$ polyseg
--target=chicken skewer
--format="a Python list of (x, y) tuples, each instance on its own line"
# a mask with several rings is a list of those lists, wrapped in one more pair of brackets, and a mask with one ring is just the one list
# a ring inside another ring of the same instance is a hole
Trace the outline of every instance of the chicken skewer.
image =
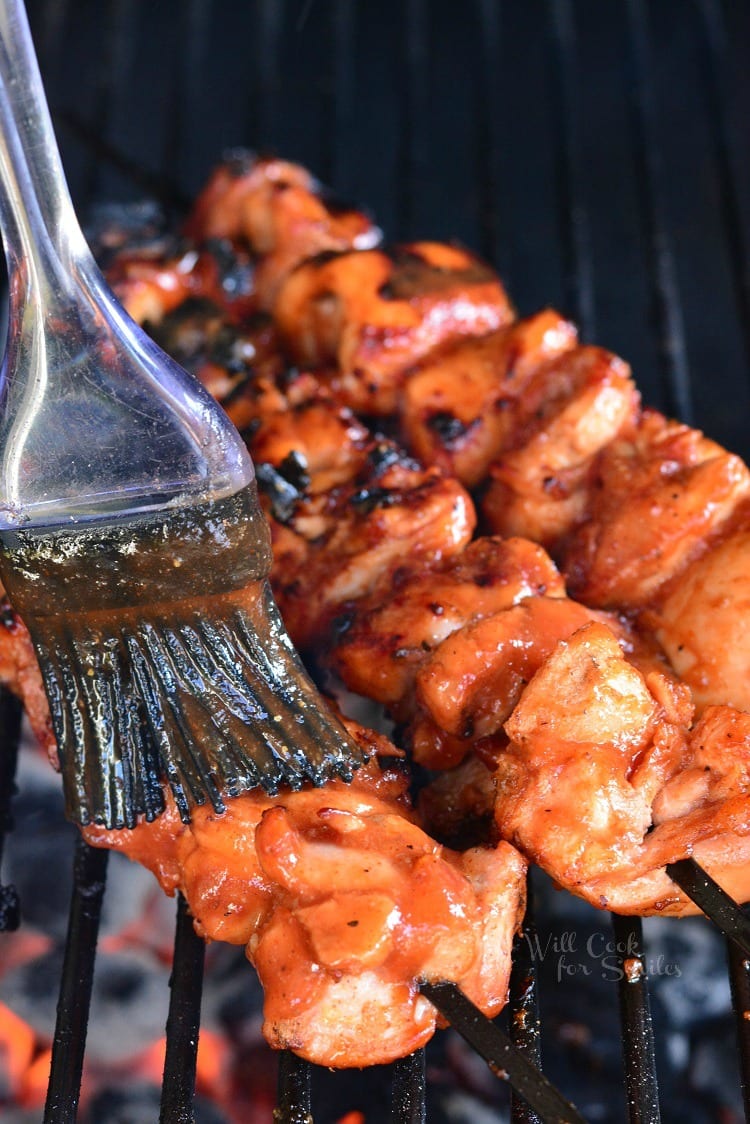
[(453, 981), (488, 1015), (496, 1014), (506, 1001), (512, 939), (524, 913), (525, 863), (511, 845), (454, 853), (438, 845), (421, 830), (409, 808), (405, 771), (398, 769), (398, 754), (383, 738), (350, 724), (351, 733), (383, 762), (366, 766), (350, 784), (332, 784), (274, 798), (251, 793), (230, 802), (224, 818), (199, 808), (190, 825), (183, 825), (172, 806), (158, 821), (113, 833), (94, 825), (84, 831), (90, 844), (119, 850), (151, 869), (167, 893), (183, 892), (201, 936), (244, 946), (264, 986), (264, 1035), (276, 1048), (290, 1048), (311, 1061), (330, 1066), (379, 1064), (415, 1051), (432, 1036), (436, 1023), (436, 1009), (419, 995), (419, 981)]
[[(361, 508), (347, 523), (346, 516), (350, 515), (353, 507), (352, 500), (361, 496), (375, 509), (384, 498), (388, 503), (387, 510), (392, 522), (381, 540), (403, 546), (407, 541), (411, 546), (414, 542), (413, 530), (414, 522), (412, 512), (407, 540), (400, 540), (394, 532), (394, 516), (400, 508), (394, 494), (394, 471), (390, 464), (384, 478), (378, 481), (379, 497), (373, 498), (372, 479), (368, 480), (369, 487), (364, 488), (360, 477), (360, 487), (339, 496), (333, 505), (327, 488), (325, 511), (321, 499), (325, 483), (315, 471), (317, 482), (312, 490), (317, 493), (318, 507), (316, 511), (314, 500), (296, 519), (296, 529), (308, 525), (307, 534), (301, 537), (314, 540), (317, 546), (325, 535), (326, 515), (330, 526), (343, 527), (343, 532), (337, 535), (335, 531), (318, 551), (299, 551), (299, 541), (290, 534), (288, 526), (277, 534), (277, 557), (284, 576), (282, 591), (293, 590), (284, 601), (284, 612), (298, 643), (309, 645), (311, 637), (318, 636), (322, 615), (318, 611), (310, 618), (307, 609), (311, 602), (310, 591), (315, 589), (318, 605), (329, 606), (328, 615), (345, 601), (360, 597), (368, 588), (372, 591), (370, 600), (380, 598), (380, 585), (383, 578), (390, 579), (389, 565), (395, 553), (402, 555), (405, 551), (384, 554), (380, 568), (373, 561), (371, 520), (361, 519)], [(573, 416), (585, 416), (592, 400), (599, 416), (607, 417), (607, 401), (615, 410), (609, 409), (612, 425), (619, 426), (623, 416), (634, 409), (635, 396), (622, 365), (617, 370), (617, 361), (594, 349), (577, 348), (570, 328), (552, 314), (544, 314), (541, 323), (509, 327), (506, 334), (514, 338), (505, 338), (504, 344), (506, 353), (514, 356), (513, 372), (516, 385), (523, 383), (523, 392), (516, 391), (518, 407), (533, 415), (533, 422), (528, 422), (527, 427), (539, 424), (540, 416), (552, 417), (564, 433), (564, 426), (560, 421), (560, 415), (566, 414), (566, 409), (559, 410), (559, 402), (572, 398), (575, 409), (571, 407)], [(415, 679), (419, 702), (428, 715), (418, 720), (413, 738), (419, 754), (421, 746), (434, 746), (436, 741), (442, 741), (443, 764), (451, 762), (451, 755), (466, 751), (466, 737), (463, 745), (454, 746), (461, 731), (470, 721), (476, 724), (477, 698), (464, 698), (461, 706), (455, 705), (455, 696), (445, 696), (445, 683), (451, 680), (451, 660), (456, 667), (460, 667), (461, 657), (459, 638), (454, 636), (452, 652), (441, 651), (441, 660), (432, 660), (429, 667), (417, 672)], [(333, 418), (335, 399), (341, 400), (342, 390), (351, 396), (355, 385), (354, 376), (344, 381), (334, 374), (328, 381), (327, 389), (331, 393), (333, 401), (329, 402), (327, 411), (318, 401), (305, 400), (305, 378), (301, 378), (302, 387), (297, 386), (298, 399), (295, 403), (295, 412), (279, 410), (274, 423), (263, 425), (253, 440), (253, 450), (258, 460), (267, 461), (274, 454), (278, 464), (284, 460), (279, 458), (279, 444), (285, 440), (289, 443), (289, 452), (299, 450), (301, 432), (307, 427), (307, 432), (318, 432), (321, 417)], [(515, 620), (506, 619), (494, 620), (481, 626), (488, 639), (496, 637), (498, 627), (507, 634), (517, 627), (519, 617), (550, 615), (557, 614), (559, 621), (548, 633), (543, 654), (548, 654), (552, 643), (561, 640), (587, 619), (578, 607), (572, 607), (572, 601), (562, 607), (555, 598), (544, 605), (535, 604), (533, 608), (516, 606)], [(367, 434), (339, 409), (334, 425), (334, 432), (326, 435), (331, 446), (331, 438), (338, 436), (338, 467), (344, 474), (337, 478), (341, 485), (353, 463), (362, 466), (367, 460)], [(434, 566), (434, 559), (443, 561), (452, 548), (459, 551), (471, 533), (471, 515), (463, 519), (462, 532), (453, 531), (452, 536), (443, 536), (443, 542), (430, 539), (423, 552), (427, 566)], [(295, 292), (305, 291), (309, 295), (296, 298), (316, 304), (317, 297), (309, 297), (310, 284), (314, 293), (319, 291), (319, 269), (328, 269), (328, 262), (335, 261), (329, 257), (325, 261), (314, 260), (304, 272), (295, 271)], [(440, 366), (449, 362), (444, 353), (433, 362), (433, 368), (410, 374), (405, 383), (408, 392), (421, 382), (435, 389), (435, 380), (440, 374)], [(345, 636), (337, 660), (337, 670), (342, 672), (353, 687), (362, 690), (364, 684), (351, 674), (351, 658), (348, 665), (345, 657), (357, 649)], [(335, 574), (335, 580), (327, 579), (329, 593), (326, 597), (326, 574), (332, 567), (331, 559), (340, 556), (344, 542), (349, 546), (349, 557), (352, 562), (349, 566), (343, 565)], [(399, 499), (425, 487), (425, 481), (414, 477), (412, 468), (401, 463), (396, 474), (397, 483), (403, 484), (405, 476), (411, 484), (416, 480), (416, 489), (409, 488)], [(544, 388), (557, 379), (558, 400), (546, 408), (546, 413), (530, 409), (537, 401), (545, 402)], [(368, 391), (374, 409), (387, 409), (395, 389), (381, 388), (377, 391)], [(479, 729), (480, 736), (490, 736), (498, 726), (498, 715), (504, 712), (495, 707), (494, 712), (495, 728), (488, 725), (489, 716), (479, 717)], [(572, 369), (582, 371), (560, 386), (561, 370), (569, 370), (560, 365), (575, 360)], [(481, 641), (476, 623), (471, 633), (461, 639), (467, 645), (476, 647)], [(456, 508), (459, 496), (449, 488), (442, 511)], [(274, 295), (278, 304), (286, 290), (283, 279), (279, 283), (277, 274), (274, 284)], [(316, 359), (340, 354), (340, 345), (334, 346), (331, 354), (315, 354), (315, 345), (308, 342), (307, 346)], [(525, 667), (514, 674), (520, 683), (524, 680), (523, 671), (527, 674), (535, 670), (535, 664), (526, 662)], [(323, 329), (310, 321), (306, 336), (316, 339)], [(488, 609), (482, 611), (480, 598), (476, 600), (470, 617), (485, 616)], [(314, 458), (310, 454), (309, 439), (300, 446), (305, 448), (306, 471)], [(433, 643), (439, 638), (444, 641), (447, 623), (444, 616), (440, 623), (444, 632), (431, 638)], [(340, 265), (340, 272), (350, 263), (351, 255), (335, 259)], [(364, 535), (351, 534), (354, 523), (365, 526)], [(423, 759), (432, 764), (436, 763), (434, 752), (429, 749)], [(435, 728), (434, 715), (430, 710), (441, 713), (442, 726)], [(402, 669), (404, 665), (403, 645), (396, 650)], [(458, 344), (453, 341), (453, 347), (462, 347), (465, 353), (470, 345), (460, 339)], [(379, 292), (371, 292), (369, 300), (379, 306)], [(362, 664), (364, 670), (370, 662), (366, 644)], [(293, 329), (295, 318), (287, 317), (287, 334)], [(440, 490), (446, 486), (433, 477), (432, 486)], [(353, 461), (342, 454), (342, 446), (354, 454)], [(506, 717), (512, 707), (512, 700), (505, 698)], [(369, 259), (360, 256), (360, 268), (367, 268)], [(382, 465), (384, 447), (381, 443), (378, 447), (378, 456)], [(349, 331), (349, 322), (344, 315), (341, 324)], [(317, 421), (317, 430), (309, 426), (311, 417)], [(580, 388), (584, 397), (584, 406), (578, 401)], [(440, 711), (439, 699), (449, 699)], [(398, 699), (386, 698), (381, 700), (398, 704)], [(368, 573), (367, 584), (363, 584), (362, 573)], [(319, 565), (309, 565), (312, 558), (319, 560)], [(536, 664), (542, 659), (538, 650), (535, 656)], [(232, 233), (232, 227), (224, 227), (224, 233)], [(266, 387), (266, 398), (272, 395), (272, 390)], [(280, 421), (287, 425), (286, 438)], [(588, 390), (589, 386), (594, 386), (593, 399)], [(463, 509), (469, 512), (469, 506), (464, 499)], [(260, 403), (260, 413), (269, 402)], [(354, 334), (361, 333), (363, 329), (354, 327)], [(489, 683), (495, 682), (490, 668)], [(368, 564), (367, 568), (362, 564), (366, 554)], [(507, 610), (510, 604), (495, 606)], [(324, 388), (313, 386), (316, 393)], [(392, 300), (393, 294), (389, 292), (387, 300)], [(256, 220), (255, 227), (264, 225)], [(557, 591), (561, 592), (559, 577)], [(412, 261), (412, 272), (417, 268)], [(440, 295), (444, 297), (444, 284)], [(539, 621), (535, 629), (539, 633)], [(302, 286), (305, 277), (309, 280)], [(361, 546), (350, 546), (359, 542)], [(250, 214), (250, 206), (245, 213)], [(476, 595), (476, 587), (471, 590)], [(296, 555), (298, 564), (295, 570)], [(302, 608), (296, 610), (296, 604)]]
[[(682, 518), (682, 545), (676, 551), (677, 564), (696, 555), (696, 532), (716, 532), (745, 498), (748, 475), (742, 464), (685, 427), (672, 427), (657, 415), (639, 412), (637, 396), (624, 364), (596, 348), (576, 348), (573, 329), (549, 312), (528, 324), (514, 325), (482, 340), (460, 340), (396, 378), (396, 389), (366, 399), (366, 407), (379, 413), (398, 412), (401, 427), (423, 455), (431, 434), (434, 452), (441, 451), (437, 438), (447, 435), (441, 450), (465, 437), (463, 453), (476, 453), (459, 461), (465, 482), (473, 485), (482, 477), (481, 457), (494, 456), (491, 486), (484, 509), (502, 511), (502, 530), (519, 530), (557, 546), (581, 523), (590, 536), (591, 520), (587, 521), (592, 471), (603, 474), (610, 445), (623, 431), (633, 446), (633, 433), (647, 448), (640, 474), (662, 479), (662, 492), (671, 487), (672, 510), (679, 501), (687, 519), (691, 510), (700, 511), (700, 496), (709, 489), (717, 499), (701, 527)], [(317, 327), (311, 320), (305, 327), (305, 358), (320, 362), (334, 359), (335, 350), (326, 352), (325, 333), (318, 325), (319, 348), (309, 342)], [(465, 416), (459, 417), (446, 386), (446, 372), (454, 375), (461, 356), (471, 364), (462, 381), (452, 380), (458, 387)], [(352, 405), (363, 405), (339, 355), (339, 371), (330, 380)], [(275, 293), (285, 334), (294, 342), (302, 317), (285, 315), (285, 285)], [(433, 669), (421, 679), (421, 696), (439, 704), (441, 678)], [(301, 289), (312, 287), (317, 265), (312, 262), (307, 275), (294, 277), (293, 297), (298, 303)], [(453, 712), (454, 731), (468, 718), (453, 696), (445, 709)], [(584, 597), (595, 604), (632, 606), (620, 596)], [(611, 491), (610, 509), (622, 518), (624, 489)], [(682, 454), (671, 474), (665, 470), (668, 452), (673, 458), (682, 443)], [(501, 388), (508, 396), (501, 400), (503, 410), (487, 411), (488, 403), (497, 406)], [(680, 466), (691, 470), (684, 472), (680, 492), (675, 491)], [(651, 454), (650, 446), (661, 447), (661, 460)], [(385, 701), (399, 705), (386, 688)], [(453, 660), (460, 666), (461, 652), (453, 650)], [(443, 669), (442, 682), (450, 678), (450, 667)], [(344, 312), (339, 331), (349, 328)], [(467, 372), (470, 392), (466, 415)], [(574, 548), (568, 548), (567, 559), (575, 558)], [(480, 437), (468, 437), (478, 425)], [(394, 609), (393, 617), (403, 609), (403, 601)], [(635, 548), (634, 556), (640, 560), (644, 553)], [(502, 460), (504, 444), (512, 447)], [(610, 558), (613, 572), (619, 560)], [(649, 425), (655, 436), (649, 444)], [(492, 422), (482, 425), (488, 413)], [(517, 640), (517, 629), (508, 631)], [(339, 259), (340, 270), (348, 261)]]
[[(511, 668), (512, 690), (504, 683), (500, 709), (481, 710), (488, 691), (470, 692), (459, 708), (453, 699), (442, 715), (458, 714), (458, 727), (442, 731), (443, 766), (478, 743), (485, 761), (508, 748), (501, 724), (524, 704), (526, 680), (545, 666), (582, 626), (609, 628), (620, 655), (633, 655), (640, 644), (622, 620), (567, 601), (560, 575), (541, 547), (481, 539), (469, 546), (475, 523), (474, 507), (465, 488), (437, 465), (426, 470), (404, 456), (393, 442), (372, 435), (350, 412), (347, 402), (386, 417), (397, 409), (401, 432), (407, 427), (406, 400), (417, 416), (419, 382), (428, 387), (442, 358), (461, 348), (466, 355), (485, 348), (492, 373), (495, 339), (513, 359), (511, 376), (526, 387), (510, 404), (532, 434), (535, 416), (545, 416), (545, 390), (551, 379), (560, 389), (557, 403), (573, 400), (572, 420), (580, 419), (581, 448), (594, 461), (635, 410), (638, 402), (623, 365), (597, 349), (577, 349), (572, 328), (551, 312), (515, 325), (503, 291), (465, 255), (429, 246), (390, 257), (374, 251), (353, 255), (354, 242), (321, 248), (350, 251), (342, 257), (319, 259), (288, 273), (310, 251), (305, 206), (295, 230), (301, 250), (280, 238), (259, 261), (260, 300), (275, 310), (284, 299), (302, 309), (310, 302), (317, 311), (306, 322), (303, 313), (282, 317), (287, 347), (293, 346), (294, 323), (305, 323), (307, 355), (336, 366), (311, 374), (285, 375), (274, 344), (274, 330), (266, 318), (240, 325), (254, 305), (250, 295), (228, 309), (236, 321), (228, 341), (214, 321), (202, 325), (215, 348), (198, 346), (196, 363), (203, 380), (223, 398), (231, 415), (247, 428), (256, 460), (264, 464), (273, 522), (279, 583), (286, 620), (298, 643), (314, 648), (344, 609), (375, 604), (394, 581), (405, 594), (421, 580), (445, 585), (439, 598), (409, 621), (411, 659), (391, 642), (381, 687), (395, 712), (414, 723), (410, 740), (428, 747), (441, 740), (429, 725), (439, 711), (438, 662), (422, 656), (450, 641), (475, 645), (480, 624), (489, 639), (529, 616), (527, 663)], [(163, 315), (167, 271), (153, 264), (152, 274), (121, 260), (123, 296), (138, 297), (154, 319)], [(367, 291), (369, 302), (387, 306), (370, 322), (367, 309), (353, 305), (346, 259), (374, 271), (382, 281)], [(290, 230), (281, 220), (289, 188), (269, 190), (262, 171), (254, 178), (274, 230)], [(182, 284), (194, 299), (216, 298), (218, 272), (204, 262), (202, 278)], [(570, 512), (579, 519), (587, 475), (572, 473)], [(363, 355), (379, 376), (362, 392), (356, 358)], [(354, 665), (355, 644), (346, 648), (346, 632), (334, 659), (338, 670)], [(394, 362), (384, 346), (394, 322), (404, 344)], [(483, 473), (466, 457), (465, 483), (474, 485)], [(437, 434), (452, 432), (446, 409), (439, 423), (426, 428)], [(315, 206), (316, 237), (327, 237), (325, 216)], [(480, 445), (486, 463), (502, 424)], [(559, 534), (559, 504), (545, 524)], [(654, 652), (640, 651), (641, 665), (653, 670)], [(327, 301), (326, 283), (340, 285), (335, 301)], [(602, 424), (586, 428), (589, 404)], [(283, 1014), (278, 1021), (277, 1042), (287, 1041)], [(445, 683), (456, 678), (441, 652)], [(256, 375), (243, 380), (243, 369), (251, 356)], [(261, 208), (250, 221), (266, 230)], [(445, 611), (449, 588), (459, 603)], [(493, 334), (478, 341), (464, 337), (490, 330)], [(460, 644), (452, 653), (455, 666), (461, 666)], [(404, 371), (404, 357), (422, 358)], [(237, 235), (232, 225), (213, 232)], [(229, 363), (219, 353), (229, 342)], [(318, 337), (328, 342), (318, 355)], [(331, 1049), (330, 1043), (302, 1049)], [(557, 418), (554, 402), (546, 416)], [(560, 472), (572, 467), (562, 458)]]
[[(454, 979), (487, 1013), (495, 1014), (505, 1002), (511, 941), (522, 915), (525, 863), (511, 847), (476, 849), (474, 855), (451, 856), (404, 817), (402, 780), (390, 803), (369, 795), (366, 774), (353, 786), (283, 795), (284, 804), (255, 795), (231, 802), (225, 818), (198, 815), (186, 833), (169, 813), (156, 824), (117, 834), (93, 827), (87, 837), (95, 844), (119, 848), (152, 866), (167, 890), (180, 886), (204, 935), (243, 942), (266, 987), (266, 1034), (276, 1046), (291, 1046), (307, 1057), (325, 1064), (371, 1064), (404, 1055), (421, 1045), (435, 1030), (436, 1009), (419, 996), (417, 981)], [(380, 476), (386, 471), (390, 485), (430, 494), (440, 474), (426, 473), (368, 439), (367, 458)], [(452, 507), (462, 490), (449, 481)]]
[[(386, 703), (398, 718), (408, 717), (416, 696), (421, 715), (412, 723), (411, 740), (416, 758), (436, 768), (457, 761), (479, 740), (486, 756), (504, 760), (491, 739), (506, 741), (501, 727), (518, 702), (524, 684), (557, 646), (590, 620), (605, 623), (617, 634), (621, 645), (648, 671), (658, 675), (658, 658), (616, 618), (587, 610), (564, 598), (562, 579), (542, 550), (527, 543), (480, 539), (455, 556), (455, 563), (426, 562), (401, 575), (385, 607), (381, 582), (376, 578), (369, 595), (356, 601), (332, 655), (333, 665), (352, 688)], [(257, 458), (278, 465), (294, 450), (312, 469), (309, 484), (311, 493), (324, 486), (325, 476), (318, 475), (304, 421), (310, 412), (264, 415), (261, 401), (251, 445)], [(317, 386), (316, 410), (339, 410)], [(630, 905), (638, 911), (650, 911), (656, 903), (634, 896)], [(320, 638), (326, 627), (320, 616), (307, 635)], [(555, 864), (537, 849), (534, 857), (550, 870)], [(479, 653), (487, 653), (481, 675), (476, 672)], [(361, 450), (363, 434), (359, 430), (351, 447)], [(580, 888), (581, 879), (566, 878), (566, 884)], [(680, 894), (675, 909), (689, 908)], [(527, 570), (536, 567), (535, 581), (524, 569), (523, 551)], [(456, 607), (456, 593), (462, 598), (463, 614)], [(473, 658), (474, 671), (467, 676), (467, 661)], [(471, 569), (482, 584), (471, 580)], [(501, 823), (499, 831), (514, 829)], [(341, 461), (337, 481), (342, 484)], [(519, 647), (524, 659), (518, 663)]]

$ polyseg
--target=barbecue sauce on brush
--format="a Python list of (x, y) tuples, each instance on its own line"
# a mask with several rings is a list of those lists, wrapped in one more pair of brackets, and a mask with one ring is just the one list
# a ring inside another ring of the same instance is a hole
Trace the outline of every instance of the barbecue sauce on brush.
[(7, 531), (0, 534), (0, 573), (11, 600), (29, 628), (41, 667), (59, 750), (69, 816), (82, 824), (97, 822), (109, 827), (133, 826), (140, 814), (153, 820), (164, 808), (163, 778), (169, 783), (183, 819), (189, 819), (191, 806), (210, 800), (217, 813), (224, 810), (223, 799), (258, 786), (275, 793), (280, 784), (322, 783), (331, 773), (349, 778), (357, 758), (340, 723), (324, 711), (285, 631), (266, 578), (271, 566), (270, 532), (261, 511), (254, 482), (230, 498), (79, 526)]
[(105, 517), (86, 522), (29, 530), (20, 529), (0, 531), (0, 570), (6, 590), (18, 612), (27, 620), (87, 613), (103, 621), (109, 613), (137, 616), (138, 606), (147, 606), (149, 615), (156, 604), (201, 599), (241, 588), (268, 576), (271, 566), (270, 532), (258, 504), (254, 482), (231, 497), (189, 506), (130, 515), (108, 522)]

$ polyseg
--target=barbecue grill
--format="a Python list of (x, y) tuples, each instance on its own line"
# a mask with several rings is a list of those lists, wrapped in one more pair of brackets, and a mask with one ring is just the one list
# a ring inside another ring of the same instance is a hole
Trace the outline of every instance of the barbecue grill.
[[(434, 0), (167, 0), (106, 0), (29, 0), (29, 12), (74, 199), (82, 215), (98, 201), (156, 197), (168, 211), (179, 211), (227, 146), (243, 144), (303, 162), (341, 195), (366, 202), (390, 237), (458, 239), (496, 265), (522, 313), (549, 303), (579, 322), (584, 339), (609, 347), (631, 361), (644, 401), (701, 428), (732, 450), (750, 457), (750, 266), (750, 148), (743, 134), (750, 103), (750, 6), (740, 0), (468, 0), (463, 6)], [(45, 1121), (60, 1124), (76, 1119), (108, 855), (76, 843), (74, 883)], [(612, 918), (620, 959), (619, 996), (625, 1091), (611, 1091), (632, 1124), (659, 1121), (655, 1048), (640, 920)], [(181, 900), (178, 905), (161, 1115), (164, 1124), (192, 1121), (204, 950)], [(537, 977), (529, 917), (525, 937), (517, 941), (509, 1010), (510, 1036), (533, 1061), (541, 1064)], [(391, 1067), (391, 1121), (414, 1124), (425, 1120), (428, 1080), (423, 1051)], [(728, 954), (746, 1112), (750, 1120), (750, 964), (730, 940)], [(281, 1056), (277, 1115), (280, 1124), (301, 1124), (312, 1119), (311, 1066), (289, 1053)], [(0, 699), (0, 834), (9, 831), (20, 720), (19, 704), (7, 697)], [(0, 931), (19, 925), (19, 904), (11, 886), (0, 887)], [(514, 1095), (510, 1118), (519, 1124), (539, 1119)]]

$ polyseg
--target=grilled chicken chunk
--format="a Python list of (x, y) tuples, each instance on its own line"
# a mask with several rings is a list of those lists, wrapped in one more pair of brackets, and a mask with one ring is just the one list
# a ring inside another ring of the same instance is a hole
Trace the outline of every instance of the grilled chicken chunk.
[(639, 398), (630, 378), (629, 368), (615, 356), (599, 348), (587, 346), (567, 351), (533, 377), (525, 395), (525, 417), (514, 435), (512, 446), (495, 460), (489, 470), (490, 483), (482, 508), (491, 528), (498, 533), (522, 535), (541, 543), (554, 553), (565, 535), (585, 517), (589, 501), (589, 477), (596, 457), (635, 415)]
[(504, 326), (513, 318), (512, 309), (496, 275), (468, 252), (438, 243), (416, 243), (387, 252), (379, 250), (320, 255), (300, 265), (280, 288), (272, 311), (284, 344), (294, 361), (316, 367), (337, 365), (332, 383), (341, 402), (367, 415), (387, 415), (395, 410), (399, 388), (409, 367), (441, 345), (465, 336), (480, 336)]
[(564, 886), (598, 906), (622, 913), (693, 913), (698, 911), (665, 873), (666, 864), (692, 855), (732, 895), (745, 902), (750, 896), (750, 715), (725, 707), (708, 709), (696, 727), (690, 729), (693, 709), (688, 689), (656, 670), (644, 676), (626, 658), (611, 631), (594, 622), (557, 647), (531, 681), (505, 727), (510, 745), (497, 757), (495, 814), (499, 831)]
[(678, 675), (690, 688), (699, 711), (712, 704), (728, 703), (750, 713), (750, 590), (747, 583), (750, 564), (750, 528), (741, 525), (739, 529), (714, 543), (711, 548), (690, 564), (659, 598), (655, 610), (642, 614), (643, 625), (651, 629)]
[(304, 259), (325, 252), (373, 248), (380, 240), (380, 231), (363, 212), (340, 204), (301, 166), (277, 159), (257, 159), (250, 153), (238, 151), (216, 170), (196, 201), (185, 226), (185, 234), (199, 244), (219, 239), (247, 246), (258, 259), (255, 276), (255, 288), (262, 308), (271, 309), (278, 289), (286, 276)]
[(472, 849), (460, 854), (446, 850), (424, 833), (408, 806), (406, 774), (386, 765), (394, 751), (384, 739), (352, 726), (372, 752), (384, 752), (386, 764), (364, 766), (349, 785), (339, 782), (273, 797), (254, 792), (229, 801), (223, 817), (206, 808), (196, 809), (190, 826), (184, 826), (172, 804), (161, 818), (128, 831), (109, 832), (97, 826), (84, 829), (89, 843), (119, 850), (153, 870), (166, 892), (185, 894), (198, 930), (206, 937), (244, 945), (265, 990), (264, 1033), (270, 1042), (325, 1066), (358, 1066), (383, 1063), (413, 1052), (432, 1036), (438, 1013), (419, 993), (419, 981), (454, 980), (489, 1016), (499, 1012), (506, 1000), (512, 939), (524, 913), (525, 863), (511, 845)]
[(407, 371), (397, 409), (400, 430), (406, 444), (424, 463), (438, 465), (472, 488), (484, 479), (490, 466), (505, 449), (512, 446), (519, 427), (532, 410), (525, 395), (530, 381), (538, 370), (576, 345), (576, 328), (550, 309), (480, 339), (461, 340)]
[(421, 665), (415, 680), (416, 709), (406, 736), (415, 757), (421, 764), (436, 769), (452, 767), (471, 751), (475, 743), (502, 733), (503, 725), (521, 698), (528, 683), (560, 641), (567, 639), (591, 620), (606, 621), (624, 647), (632, 647), (633, 639), (628, 628), (616, 618), (589, 609), (565, 597), (536, 596), (526, 598), (493, 614), (473, 621), (444, 640)]
[(565, 552), (564, 565), (572, 595), (591, 605), (639, 610), (653, 602), (662, 588), (705, 550), (750, 497), (750, 473), (744, 463), (692, 428), (666, 419), (655, 411), (645, 411), (639, 422), (603, 451), (597, 463), (586, 520), (572, 538)]
[(563, 595), (564, 587), (560, 574), (545, 551), (524, 539), (478, 538), (440, 567), (413, 565), (398, 575), (385, 601), (381, 590), (356, 602), (340, 622), (335, 644), (326, 659), (349, 688), (387, 705), (397, 718), (409, 711), (415, 675), (431, 654), (446, 638), (474, 620), (507, 608), (534, 594)]
[(456, 480), (442, 475), (437, 469), (422, 470), (406, 459), (390, 442), (372, 442), (363, 471), (350, 483), (319, 496), (302, 496), (284, 521), (271, 518), (274, 552), (273, 589), (291, 636), (302, 650), (325, 644), (331, 621), (351, 601), (389, 586), (403, 566), (438, 563), (460, 553), (470, 540), (475, 524), (475, 511), (468, 495)]

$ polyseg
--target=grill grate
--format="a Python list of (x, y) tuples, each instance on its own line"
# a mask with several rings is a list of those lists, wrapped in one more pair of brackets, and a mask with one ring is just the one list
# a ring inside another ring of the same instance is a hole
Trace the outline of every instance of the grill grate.
[(180, 895), (178, 899), (177, 919), (172, 974), (170, 982), (171, 994), (167, 1026), (167, 1037), (160, 1119), (175, 1124), (190, 1124), (195, 1090), (196, 1069), (205, 951), (205, 943), (195, 932), (184, 898)]
[[(171, 208), (191, 195), (224, 145), (241, 143), (273, 148), (316, 169), (342, 195), (366, 200), (390, 235), (460, 238), (499, 265), (522, 310), (554, 302), (581, 323), (585, 339), (598, 339), (632, 359), (646, 401), (704, 427), (709, 434), (747, 457), (750, 452), (745, 416), (750, 403), (750, 155), (739, 142), (750, 105), (750, 78), (742, 66), (750, 46), (750, 9), (726, 0), (620, 0), (604, 6), (594, 0), (477, 0), (461, 9), (438, 0), (330, 0), (257, 0), (241, 7), (228, 0), (109, 0), (105, 3), (29, 1), (75, 201), (84, 210), (93, 200), (155, 193)], [(75, 881), (45, 1121), (66, 1124), (76, 1117), (107, 854), (76, 844)], [(619, 991), (628, 1119), (633, 1124), (659, 1121), (659, 1104), (644, 948), (639, 920), (613, 918), (613, 937), (624, 950)], [(167, 1124), (191, 1121), (204, 949), (179, 901), (161, 1119)], [(529, 915), (524, 938), (517, 941), (509, 1007), (512, 1038), (530, 1060), (540, 1063), (538, 970)], [(393, 1065), (393, 1124), (416, 1124), (428, 1118), (424, 1052)], [(283, 1124), (308, 1124), (313, 1107), (311, 1066), (288, 1053), (281, 1058), (277, 1118)], [(746, 1116), (750, 1116), (750, 962), (728, 941), (728, 960), (739, 1042)], [(4, 695), (0, 700), (0, 843), (7, 829), (21, 715), (16, 702)], [(0, 931), (17, 925), (17, 905), (11, 886), (0, 888)], [(534, 1124), (536, 1115), (514, 1096), (513, 1124)], [(724, 394), (715, 394), (716, 370), (725, 374)]]
[(73, 889), (53, 1045), (49, 1085), (44, 1117), (45, 1124), (76, 1120), (80, 1090), (100, 919), (109, 853), (90, 848), (80, 839), (75, 842)]
[(660, 1118), (653, 1031), (650, 1009), (642, 934), (641, 919), (613, 915), (613, 928), (617, 945), (628, 954), (621, 957), (622, 973), (618, 983), (628, 1108), (630, 1124), (655, 1124)]

